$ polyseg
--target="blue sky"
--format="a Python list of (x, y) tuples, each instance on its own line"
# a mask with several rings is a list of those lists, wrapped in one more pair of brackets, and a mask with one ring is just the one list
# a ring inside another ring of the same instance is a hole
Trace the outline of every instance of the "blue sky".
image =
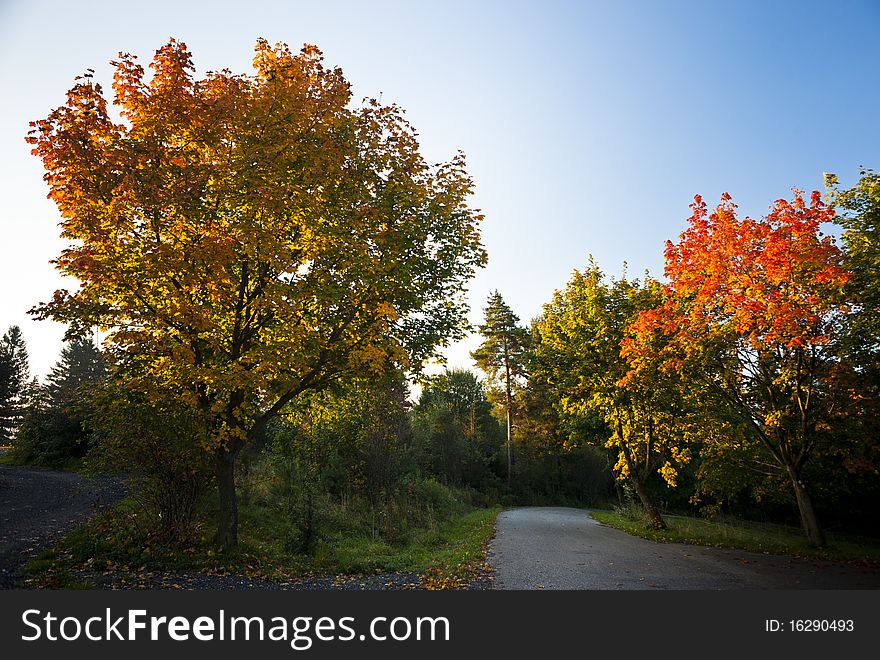
[[(377, 96), (405, 107), (430, 161), (445, 160), (462, 148), (476, 183), (474, 203), (487, 215), (482, 234), (491, 260), (471, 285), (472, 322), (478, 322), (487, 293), (497, 288), (522, 320), (529, 320), (591, 253), (606, 272), (618, 275), (625, 260), (631, 274), (662, 272), (662, 243), (682, 231), (694, 193), (712, 202), (728, 190), (745, 214), (762, 215), (774, 199), (789, 195), (792, 186), (821, 189), (823, 171), (838, 172), (844, 185), (856, 181), (859, 165), (880, 166), (876, 62), (880, 61), (880, 5), (879, 1), (793, 2), (363, 2), (50, 2), (0, 1), (0, 220), (0, 333), (13, 322), (22, 326), (35, 374), (44, 375), (57, 358), (63, 327), (30, 320), (25, 311), (62, 284), (47, 262), (60, 251), (56, 210), (45, 198), (41, 167), (23, 140), (28, 123), (60, 104), (75, 75), (94, 67), (99, 82), (110, 83), (109, 61), (121, 50), (138, 54), (145, 63), (171, 35), (188, 43), (199, 71), (226, 67), (249, 72), (253, 43), (260, 36), (296, 47), (307, 41), (321, 47), (329, 64), (342, 67), (357, 97)], [(467, 367), (474, 338), (448, 350), (450, 363)]]

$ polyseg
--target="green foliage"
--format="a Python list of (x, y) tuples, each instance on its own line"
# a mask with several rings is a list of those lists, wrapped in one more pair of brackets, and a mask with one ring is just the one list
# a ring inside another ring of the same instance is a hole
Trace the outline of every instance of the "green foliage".
[(492, 413), (492, 406), (488, 400), (482, 384), (472, 372), (465, 370), (450, 370), (425, 382), (419, 401), (411, 416), (413, 432), (413, 459), (421, 472), (434, 477), (445, 483), (489, 491), (496, 490), (500, 483), (498, 472), (502, 438), (500, 426)]
[[(797, 521), (791, 517), (796, 505), (787, 474), (768, 454), (766, 447), (745, 430), (731, 423), (720, 430), (718, 436), (708, 433), (704, 436), (696, 466), (696, 493), (691, 500), (705, 516), (734, 515), (758, 520)], [(873, 415), (854, 414), (844, 409), (830, 430), (828, 441), (817, 446), (809, 462), (804, 468), (804, 481), (810, 484), (815, 494), (817, 512), (830, 530), (844, 528), (859, 533), (874, 535), (880, 524), (880, 481), (877, 477), (878, 449), (876, 442), (876, 421)]]
[(779, 504), (791, 505), (793, 500), (787, 476), (775, 462), (768, 461), (766, 447), (743, 429), (731, 423), (716, 434), (707, 433), (700, 447), (700, 452), (696, 470), (697, 490), (691, 501), (698, 506), (704, 515), (711, 518), (723, 511), (729, 513), (745, 510), (749, 500), (761, 505), (768, 510)]
[(507, 449), (507, 479), (510, 484), (512, 473), (512, 441), (515, 412), (515, 401), (517, 393), (523, 386), (528, 376), (527, 368), (530, 335), (527, 330), (519, 325), (519, 319), (507, 305), (497, 290), (488, 297), (487, 306), (484, 310), (485, 320), (479, 327), (479, 331), (483, 338), (483, 342), (471, 355), (478, 367), (487, 374), (489, 387), (488, 395), (504, 413), (506, 425)]
[(552, 372), (546, 360), (550, 354), (544, 349), (540, 317), (532, 321), (530, 344), (528, 355), (529, 380), (518, 394), (517, 407), (517, 421), (514, 431), (516, 458), (510, 501), (525, 504), (564, 504), (576, 506), (603, 506), (611, 495), (611, 467), (614, 463), (607, 451), (599, 448), (608, 440), (608, 428), (597, 415), (574, 416), (561, 414), (560, 393), (552, 380)]
[(89, 469), (98, 472), (120, 473), (126, 476), (132, 499), (137, 506), (139, 515), (131, 517), (136, 532), (135, 537), (145, 542), (158, 539), (171, 545), (189, 542), (198, 531), (194, 523), (203, 507), (205, 494), (212, 483), (212, 467), (199, 442), (204, 442), (204, 425), (190, 410), (178, 407), (173, 400), (162, 403), (111, 383), (105, 383), (92, 397), (87, 426), (94, 435), (94, 446), (87, 459)]
[[(830, 467), (826, 478), (812, 480), (827, 491), (832, 503), (826, 515), (839, 520), (843, 515), (845, 525), (876, 529), (880, 523), (880, 400), (880, 174), (868, 168), (861, 170), (859, 180), (851, 189), (839, 190), (836, 178), (831, 174), (827, 180), (831, 187), (831, 199), (838, 213), (837, 219), (843, 230), (844, 264), (850, 274), (845, 293), (851, 305), (851, 313), (843, 330), (845, 338), (841, 352), (846, 362), (854, 366), (842, 384), (847, 391), (847, 404), (835, 418), (831, 431), (836, 437), (829, 445), (833, 451), (821, 453), (817, 462)], [(837, 453), (835, 461), (827, 461), (827, 453)]]
[(427, 459), (422, 446), (411, 432), (406, 382), (400, 373), (391, 371), (378, 378), (344, 381), (329, 389), (304, 395), (285, 410), (284, 420), (270, 426), (266, 445), (259, 451), (245, 453), (238, 475), (243, 502), (281, 509), (289, 523), (284, 534), (288, 549), (313, 556), (329, 536), (344, 531), (357, 535), (368, 534), (372, 539), (393, 544), (406, 543), (412, 530), (430, 529), (462, 511), (462, 497), (431, 478), (432, 470), (421, 462)]
[[(413, 433), (413, 459), (419, 471), (444, 483), (469, 488), (473, 499), (484, 506), (500, 502), (522, 505), (554, 505), (595, 506), (606, 502), (610, 494), (610, 473), (607, 456), (600, 450), (587, 445), (565, 445), (554, 433), (545, 436), (528, 434), (529, 429), (546, 428), (526, 416), (539, 413), (535, 404), (529, 409), (522, 405), (515, 440), (516, 461), (512, 464), (512, 483), (506, 484), (503, 434), (480, 382), (471, 371), (451, 370), (427, 382), (411, 416)], [(528, 403), (532, 380), (519, 392), (523, 403)]]
[(79, 411), (75, 412), (76, 418), (62, 410), (48, 406), (45, 401), (35, 400), (27, 409), (18, 432), (17, 441), (12, 453), (14, 464), (63, 469), (77, 467), (88, 449), (84, 441), (87, 437), (78, 421)]
[(487, 374), (491, 386), (500, 391), (515, 391), (518, 385), (522, 385), (527, 376), (527, 357), (529, 345), (529, 332), (519, 325), (519, 319), (507, 305), (498, 291), (494, 291), (489, 297), (484, 312), (484, 323), (478, 326), (479, 333), (483, 338), (483, 343), (471, 354), (478, 367)]
[(106, 364), (101, 351), (89, 337), (81, 337), (70, 340), (62, 349), (60, 358), (47, 377), (45, 387), (45, 392), (48, 398), (55, 404), (62, 404), (66, 402), (71, 402), (83, 397), (84, 390), (100, 380), (106, 373)]
[(880, 350), (880, 175), (870, 169), (862, 170), (858, 183), (850, 189), (839, 190), (835, 176), (831, 175), (826, 179), (831, 186), (831, 198), (839, 211), (838, 222), (843, 228), (842, 240), (845, 251), (845, 264), (850, 274), (846, 287), (847, 298), (855, 304), (855, 313), (851, 320), (849, 350), (859, 357), (859, 363), (865, 367), (877, 371), (877, 355)]
[(606, 426), (606, 434), (595, 438), (618, 454), (614, 469), (619, 479), (629, 479), (646, 508), (652, 511), (656, 526), (662, 526), (663, 522), (645, 487), (647, 481), (659, 474), (670, 487), (675, 487), (679, 468), (690, 461), (690, 452), (679, 424), (683, 406), (675, 379), (661, 377), (654, 364), (645, 363), (637, 377), (633, 377), (631, 364), (621, 352), (631, 325), (642, 311), (653, 308), (663, 296), (659, 285), (649, 278), (643, 283), (623, 277), (606, 284), (602, 273), (592, 261), (584, 272), (575, 271), (565, 289), (554, 294), (552, 302), (546, 306), (539, 327), (542, 339), (537, 360), (559, 397), (558, 410), (568, 421), (599, 419)]
[(518, 444), (529, 444), (548, 448), (561, 447), (565, 442), (566, 435), (557, 404), (559, 400), (558, 391), (550, 381), (550, 372), (543, 360), (546, 354), (542, 347), (543, 341), (540, 326), (542, 316), (532, 320), (530, 332), (529, 349), (527, 353), (529, 377), (524, 387), (519, 394), (517, 407), (518, 419), (513, 435)]
[(608, 454), (600, 448), (591, 445), (543, 447), (534, 444), (522, 443), (517, 445), (517, 460), (514, 465), (513, 480), (509, 493), (504, 499), (505, 503), (520, 505), (594, 507), (607, 505), (611, 498), (613, 481)]
[(89, 338), (77, 338), (66, 344), (62, 349), (60, 358), (49, 374), (45, 385), (32, 387), (14, 451), (17, 462), (51, 467), (60, 467), (75, 464), (84, 457), (92, 445), (91, 433), (84, 424), (92, 408), (92, 397), (107, 369), (101, 352)]

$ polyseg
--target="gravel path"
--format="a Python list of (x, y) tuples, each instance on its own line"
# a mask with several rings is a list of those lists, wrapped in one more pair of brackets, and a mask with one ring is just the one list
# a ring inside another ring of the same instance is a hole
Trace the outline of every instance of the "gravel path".
[[(361, 591), (426, 589), (425, 575), (415, 572), (393, 572), (362, 576), (342, 575), (307, 576), (285, 580), (268, 580), (227, 573), (221, 574), (192, 571), (137, 571), (116, 570), (111, 572), (77, 571), (74, 576), (98, 589), (220, 590), (315, 591)], [(489, 571), (482, 571), (468, 582), (451, 587), (459, 590), (478, 591), (494, 589), (494, 577)]]
[(497, 519), (497, 534), (489, 549), (489, 562), (496, 572), (496, 589), (594, 589), (598, 590), (675, 589), (725, 590), (734, 589), (880, 589), (880, 569), (859, 567), (833, 562), (801, 559), (734, 550), (648, 541), (601, 524), (590, 517), (588, 510), (562, 508), (524, 508), (503, 512)]
[(118, 570), (111, 572), (76, 571), (76, 577), (99, 589), (202, 590), (222, 590), (226, 591), (259, 590), (273, 591), (284, 590), (316, 590), (320, 591), (353, 590), (405, 590), (422, 588), (421, 576), (416, 573), (390, 573), (366, 576), (327, 576), (309, 577), (286, 581), (273, 581), (232, 574), (210, 574), (193, 571), (142, 571), (136, 572)]
[(0, 465), (0, 588), (12, 588), (28, 560), (57, 540), (61, 534), (121, 497), (124, 490), (119, 482), (110, 478), (90, 479), (74, 473), (27, 469)]
[[(453, 584), (446, 583), (440, 588), (425, 573), (403, 571), (364, 575), (306, 575), (287, 578), (267, 579), (225, 572), (222, 568), (203, 571), (185, 570), (167, 571), (116, 565), (100, 572), (81, 565), (70, 571), (70, 576), (91, 588), (102, 589), (198, 590), (337, 591), (359, 591), (435, 589), (439, 588), (475, 591), (494, 589), (494, 576), (487, 566), (481, 566), (468, 579), (462, 578)], [(26, 580), (23, 587), (30, 586)]]

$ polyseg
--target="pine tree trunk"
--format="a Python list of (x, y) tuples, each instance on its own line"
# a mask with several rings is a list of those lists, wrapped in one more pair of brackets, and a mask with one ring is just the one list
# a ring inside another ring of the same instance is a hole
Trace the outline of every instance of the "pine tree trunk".
[(235, 484), (235, 460), (238, 453), (236, 449), (231, 450), (220, 447), (215, 454), (215, 471), (217, 479), (219, 502), (219, 512), (216, 542), (226, 548), (234, 548), (238, 541), (237, 498)]
[(813, 506), (812, 501), (795, 467), (787, 465), (786, 467), (794, 489), (802, 526), (810, 544), (816, 547), (824, 547), (826, 543), (826, 539)]
[(507, 453), (507, 466), (508, 486), (510, 486), (512, 478), (512, 463), (511, 450), (512, 420), (511, 403), (512, 399), (511, 386), (511, 377), (510, 360), (508, 350), (507, 341), (505, 337), (504, 342), (505, 382), (506, 406)]
[(511, 442), (511, 415), (509, 395), (508, 396), (506, 415), (506, 420), (507, 436), (506, 440), (507, 456), (507, 475), (508, 487), (511, 483), (512, 467)]

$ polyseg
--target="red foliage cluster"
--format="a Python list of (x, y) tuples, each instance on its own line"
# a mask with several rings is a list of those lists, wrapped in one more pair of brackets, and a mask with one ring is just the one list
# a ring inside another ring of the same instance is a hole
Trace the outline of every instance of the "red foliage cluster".
[(711, 214), (700, 196), (695, 196), (688, 228), (682, 233), (678, 244), (668, 241), (665, 249), (667, 285), (665, 303), (657, 309), (642, 313), (632, 329), (632, 336), (624, 343), (624, 353), (638, 361), (639, 356), (653, 351), (651, 337), (656, 332), (678, 339), (675, 343), (686, 354), (703, 340), (731, 335), (750, 349), (760, 351), (770, 348), (794, 349), (826, 344), (835, 313), (840, 310), (839, 293), (849, 276), (842, 266), (842, 253), (829, 236), (822, 235), (821, 224), (833, 221), (835, 211), (823, 203), (819, 192), (814, 190), (808, 203), (801, 192), (795, 189), (793, 200), (778, 199), (767, 216), (758, 220), (737, 217), (736, 206), (726, 192)]

